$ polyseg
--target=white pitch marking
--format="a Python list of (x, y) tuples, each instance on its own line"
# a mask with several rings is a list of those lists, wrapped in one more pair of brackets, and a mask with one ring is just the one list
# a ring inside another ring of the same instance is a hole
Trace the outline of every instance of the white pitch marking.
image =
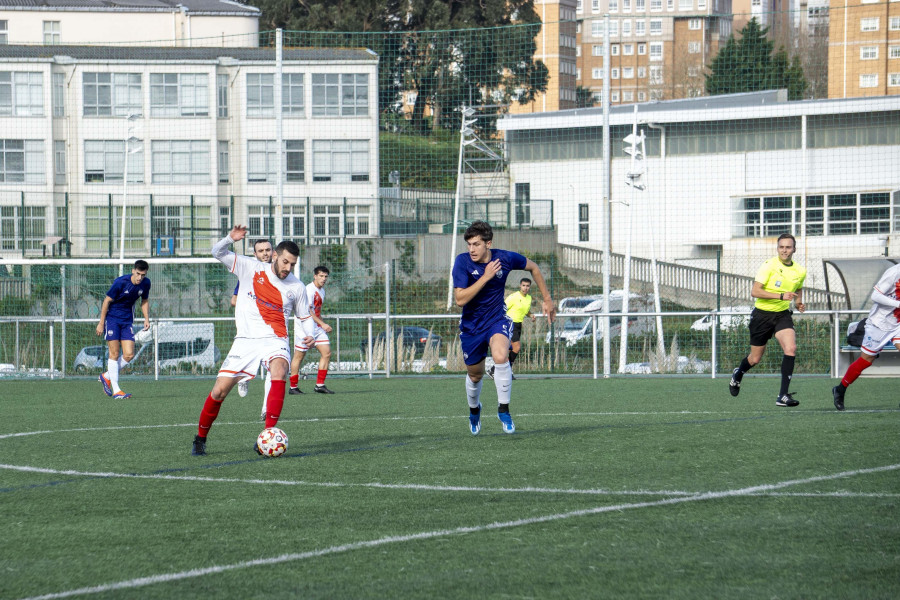
[(142, 587), (159, 583), (164, 583), (257, 566), (267, 566), (294, 561), (397, 543), (510, 528), (571, 518), (641, 508), (649, 508), (683, 503), (750, 495), (791, 486), (900, 469), (900, 463), (886, 466), (842, 472), (837, 474), (818, 476), (717, 492), (709, 492), (654, 501), (598, 507), (517, 520), (417, 533), (403, 536), (390, 536), (300, 553), (292, 553), (270, 558), (262, 558), (230, 564), (139, 578), (112, 583), (31, 597), (23, 600), (47, 600)]

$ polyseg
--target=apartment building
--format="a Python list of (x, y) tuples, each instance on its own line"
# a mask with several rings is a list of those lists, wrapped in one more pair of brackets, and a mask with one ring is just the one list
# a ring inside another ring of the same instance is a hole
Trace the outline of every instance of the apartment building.
[[(611, 84), (610, 97), (612, 105), (647, 101), (694, 97), (704, 93), (704, 68), (731, 34), (731, 0), (578, 0), (577, 5), (576, 83), (592, 91), (596, 104), (600, 102), (605, 68), (609, 67)], [(605, 13), (610, 15), (610, 57), (604, 57)]]
[(39, 254), (48, 235), (66, 239), (74, 256), (106, 256), (118, 249), (123, 207), (125, 211), (125, 251), (134, 255), (203, 253), (231, 222), (249, 223), (251, 238), (278, 235), (275, 219), (281, 214), (286, 238), (309, 244), (341, 242), (345, 237), (377, 234), (378, 137), (377, 56), (365, 49), (284, 49), (280, 82), (273, 48), (38, 46), (0, 45), (0, 257)]
[(844, 98), (900, 94), (900, 2), (893, 0), (860, 0), (851, 4), (844, 1), (831, 0), (829, 11), (828, 98)]

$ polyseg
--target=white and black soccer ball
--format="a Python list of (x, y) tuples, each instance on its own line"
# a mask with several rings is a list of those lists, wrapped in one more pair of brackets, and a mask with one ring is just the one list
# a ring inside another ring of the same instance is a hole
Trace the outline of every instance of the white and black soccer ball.
[(260, 452), (263, 456), (276, 457), (283, 455), (288, 447), (288, 437), (284, 431), (276, 427), (271, 427), (263, 430), (259, 435), (257, 439), (257, 446)]

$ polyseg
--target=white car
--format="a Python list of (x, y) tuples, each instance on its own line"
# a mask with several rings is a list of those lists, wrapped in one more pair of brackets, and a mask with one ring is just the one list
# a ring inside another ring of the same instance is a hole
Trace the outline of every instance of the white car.
[[(722, 307), (719, 313), (719, 330), (732, 330), (747, 326), (749, 323), (752, 306), (741, 305), (739, 306), (730, 306)], [(691, 325), (691, 329), (697, 331), (705, 331), (711, 329), (714, 318), (711, 313), (697, 320)], [(741, 313), (739, 314), (727, 314), (729, 313)]]
[[(602, 295), (580, 297), (564, 298), (559, 305), (560, 309), (557, 315), (557, 324), (554, 328), (554, 337), (568, 346), (572, 346), (580, 340), (593, 335), (592, 316), (568, 317), (566, 313), (603, 313), (603, 299)], [(641, 335), (652, 329), (651, 318), (631, 316), (628, 320), (628, 335)], [(653, 298), (632, 293), (629, 298), (629, 312), (644, 312), (653, 310)], [(612, 290), (610, 294), (610, 314), (621, 312), (624, 290)], [(613, 316), (610, 323), (611, 337), (621, 336), (621, 317)], [(548, 344), (552, 339), (549, 331), (545, 340)], [(598, 332), (598, 339), (602, 338), (602, 331)], [(602, 321), (597, 324), (602, 330), (603, 324)]]

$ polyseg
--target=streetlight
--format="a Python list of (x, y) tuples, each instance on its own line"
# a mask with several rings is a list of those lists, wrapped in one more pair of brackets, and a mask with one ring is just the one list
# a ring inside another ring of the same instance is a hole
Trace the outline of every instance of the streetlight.
[(124, 145), (123, 192), (121, 224), (120, 229), (120, 251), (119, 276), (122, 276), (124, 264), (124, 252), (126, 221), (127, 205), (128, 179), (129, 175), (128, 171), (129, 155), (139, 152), (142, 148), (137, 146), (131, 150), (131, 146), (134, 141), (140, 144), (140, 139), (133, 135), (134, 129), (134, 122), (139, 116), (135, 114), (129, 114), (126, 118), (127, 129)]
[(448, 291), (447, 310), (449, 311), (453, 302), (453, 277), (452, 272), (456, 257), (457, 241), (457, 225), (459, 218), (460, 199), (463, 182), (462, 171), (465, 147), (473, 143), (477, 138), (473, 137), (475, 132), (469, 127), (476, 122), (477, 118), (471, 118), (476, 112), (474, 108), (463, 106), (461, 112), (460, 140), (458, 160), (457, 177), (454, 207), (454, 214), (451, 232), (450, 271), (448, 285)]

